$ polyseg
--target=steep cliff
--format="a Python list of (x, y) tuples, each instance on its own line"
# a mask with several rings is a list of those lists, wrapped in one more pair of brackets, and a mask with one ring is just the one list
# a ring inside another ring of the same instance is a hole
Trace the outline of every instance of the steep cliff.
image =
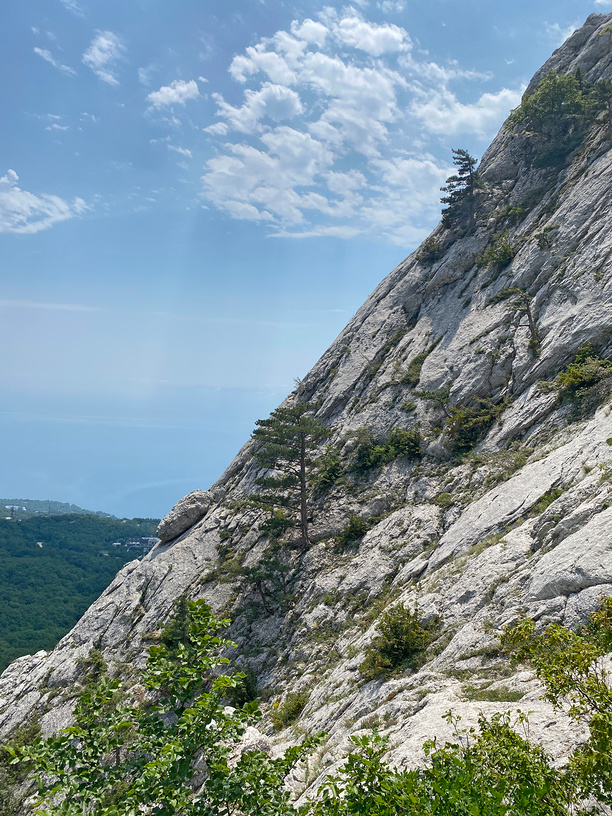
[[(296, 740), (298, 732), (324, 729), (330, 735), (316, 758), (321, 774), (345, 752), (347, 733), (375, 724), (390, 736), (391, 760), (409, 765), (418, 760), (423, 739), (447, 733), (441, 715), (451, 707), (470, 724), (479, 713), (512, 708), (531, 712), (531, 736), (561, 757), (582, 735), (539, 698), (540, 688), (529, 671), (514, 672), (500, 656), (494, 632), (521, 615), (578, 626), (612, 588), (612, 336), (611, 131), (605, 81), (612, 78), (611, 15), (591, 15), (536, 75), (528, 90), (532, 94), (553, 70), (602, 98), (581, 118), (574, 108), (559, 112), (549, 131), (516, 117), (502, 129), (480, 162), (481, 186), (475, 190), (475, 217), (448, 229), (441, 224), (423, 246), (390, 273), (287, 401), (313, 400), (331, 435), (319, 449), (336, 460), (335, 475), (312, 491), (312, 547), (305, 552), (290, 534), (281, 546), (262, 533), (263, 512), (244, 503), (261, 473), (251, 439), (212, 489), (185, 498), (160, 525), (161, 543), (141, 562), (129, 563), (53, 652), (20, 658), (0, 678), (0, 735), (36, 715), (47, 733), (68, 721), (83, 659), (95, 645), (118, 674), (142, 664), (144, 652), (179, 596), (202, 597), (234, 619), (231, 634), (239, 647), (234, 660), (257, 675), (264, 708), (278, 710), (288, 698), (303, 705), (295, 723), (269, 735), (276, 742)], [(384, 609), (395, 602), (416, 609), (422, 625), (437, 623), (422, 667), (370, 679), (359, 671)], [(419, 431), (422, 454), (408, 458), (389, 442), (395, 429)], [(342, 534), (352, 516), (360, 518), (354, 537)]]

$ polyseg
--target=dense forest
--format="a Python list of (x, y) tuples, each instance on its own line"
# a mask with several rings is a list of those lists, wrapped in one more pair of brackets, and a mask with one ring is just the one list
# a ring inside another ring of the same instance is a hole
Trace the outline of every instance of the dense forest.
[(131, 538), (154, 535), (157, 523), (155, 519), (120, 520), (93, 515), (63, 514), (46, 516), (34, 516), (21, 520), (0, 519), (0, 671), (4, 670), (10, 662), (21, 655), (51, 648), (67, 633), (111, 581), (121, 566), (143, 553), (122, 546), (112, 547), (113, 542), (125, 542)]

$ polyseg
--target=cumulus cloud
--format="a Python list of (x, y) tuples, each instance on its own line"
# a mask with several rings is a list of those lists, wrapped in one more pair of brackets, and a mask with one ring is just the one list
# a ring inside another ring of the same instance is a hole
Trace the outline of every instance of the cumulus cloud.
[[(234, 107), (224, 101), (223, 97), (218, 94), (212, 94), (218, 105), (217, 115), (224, 119), (233, 130), (245, 133), (255, 133), (260, 127), (260, 121), (265, 118), (278, 122), (293, 118), (303, 113), (303, 107), (299, 96), (296, 92), (289, 88), (271, 83), (264, 83), (258, 91), (246, 90), (245, 95), (245, 102), (240, 108)], [(208, 128), (209, 132), (215, 132)]]
[(35, 233), (48, 228), (60, 222), (76, 216), (84, 212), (88, 207), (81, 198), (75, 198), (71, 203), (57, 196), (44, 194), (38, 195), (22, 190), (17, 184), (19, 178), (16, 172), (9, 169), (6, 175), (0, 178), (0, 232), (24, 234)]
[(115, 63), (121, 59), (125, 51), (125, 47), (119, 38), (112, 31), (98, 31), (87, 50), (83, 53), (82, 60), (102, 81), (115, 86), (119, 84), (115, 71)]
[(462, 104), (453, 93), (446, 89), (429, 98), (423, 98), (414, 102), (411, 109), (414, 115), (420, 119), (427, 130), (432, 133), (442, 134), (473, 133), (485, 138), (491, 130), (501, 125), (511, 109), (519, 104), (525, 87), (515, 90), (503, 89), (496, 93), (485, 93), (473, 104)]
[(67, 75), (76, 76), (76, 71), (69, 66), (63, 64), (54, 58), (50, 51), (36, 47), (32, 50), (39, 56), (61, 72)]
[(595, 5), (597, 6), (604, 7), (608, 7), (612, 6), (612, 0), (595, 0)]
[(161, 108), (166, 106), (185, 105), (187, 101), (197, 99), (200, 95), (196, 80), (175, 80), (167, 86), (163, 86), (157, 91), (151, 93), (146, 97), (153, 108)]
[(410, 40), (405, 30), (395, 25), (388, 24), (380, 25), (370, 23), (355, 17), (349, 17), (341, 19), (334, 28), (333, 33), (338, 42), (364, 51), (369, 54), (377, 57), (386, 53), (406, 50), (410, 45)]
[[(451, 86), (456, 80), (486, 82), (493, 78), (452, 61), (440, 65), (414, 49), (408, 32), (396, 25), (371, 23), (353, 6), (341, 10), (326, 6), (316, 19), (295, 19), (288, 28), (261, 40), (233, 57), (228, 74), (244, 88), (240, 101), (231, 103), (219, 93), (212, 93), (217, 120), (203, 129), (217, 144), (217, 154), (204, 165), (203, 200), (237, 218), (265, 223), (272, 234), (298, 238), (317, 235), (344, 237), (373, 232), (398, 245), (422, 240), (440, 215), (439, 189), (450, 172), (448, 161), (418, 154), (427, 139), (468, 131), (487, 140), (520, 99), (521, 89), (484, 90), (476, 101), (463, 102)], [(402, 11), (406, 0), (379, 0), (378, 7), (385, 12)]]

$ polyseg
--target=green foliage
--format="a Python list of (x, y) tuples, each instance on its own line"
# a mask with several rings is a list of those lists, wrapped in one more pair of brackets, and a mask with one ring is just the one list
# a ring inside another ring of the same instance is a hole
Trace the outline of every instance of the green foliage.
[(289, 693), (282, 702), (275, 703), (272, 707), (270, 715), (271, 720), (276, 730), (281, 730), (295, 722), (300, 715), (307, 704), (309, 695), (306, 691)]
[(407, 413), (411, 413), (415, 411), (417, 407), (416, 403), (415, 403), (411, 401), (406, 401), (401, 404), (400, 408), (401, 410), (406, 412)]
[(55, 516), (36, 515), (22, 520), (0, 520), (0, 595), (3, 601), (0, 607), (0, 671), (19, 656), (43, 649), (50, 650), (76, 623), (86, 610), (107, 587), (124, 564), (135, 557), (134, 552), (123, 547), (112, 547), (111, 543), (154, 534), (157, 520), (120, 520), (91, 515), (62, 514)]
[(391, 429), (386, 437), (377, 440), (368, 429), (360, 429), (358, 438), (359, 442), (356, 450), (353, 470), (360, 472), (365, 472), (373, 468), (380, 467), (393, 461), (401, 455), (411, 459), (420, 458), (421, 436), (417, 429), (404, 430), (397, 428)]
[(327, 446), (325, 452), (315, 460), (313, 469), (311, 472), (311, 481), (316, 495), (320, 495), (326, 492), (334, 486), (344, 475), (344, 469), (341, 461), (339, 449), (334, 446)]
[(496, 420), (509, 404), (505, 400), (496, 404), (489, 398), (475, 397), (469, 405), (460, 407), (450, 407), (451, 415), (446, 422), (452, 451), (457, 454), (463, 454), (471, 450), (486, 434)]
[(467, 222), (466, 226), (472, 227), (474, 223), (475, 191), (481, 184), (478, 172), (476, 170), (477, 160), (464, 149), (453, 149), (453, 163), (457, 169), (457, 173), (447, 178), (445, 186), (440, 189), (447, 194), (441, 198), (441, 203), (448, 205), (442, 212), (442, 219), (445, 227), (450, 228), (463, 221)]
[(281, 510), (274, 510), (271, 514), (261, 525), (260, 530), (268, 537), (270, 541), (275, 542), (282, 538), (286, 531), (295, 525), (295, 521), (291, 519)]
[(402, 379), (402, 383), (415, 387), (419, 381), (422, 367), (425, 361), (433, 349), (431, 346), (429, 349), (416, 355), (410, 362), (407, 367), (406, 373)]
[(519, 107), (512, 112), (509, 122), (513, 126), (521, 125), (549, 138), (565, 134), (585, 112), (585, 99), (576, 76), (562, 75), (550, 70), (545, 76), (536, 89), (530, 94), (525, 94)]
[(513, 297), (519, 296), (517, 297), (525, 296), (525, 292), (521, 289), (517, 287), (505, 287), (487, 301), (487, 305), (491, 305), (503, 302)]
[(347, 546), (359, 540), (365, 535), (369, 528), (368, 522), (356, 515), (350, 515), (348, 523), (342, 531), (336, 538), (337, 543), (341, 546)]
[(421, 245), (416, 254), (416, 258), (424, 264), (431, 265), (443, 257), (444, 251), (442, 242), (430, 235)]
[(593, 84), (585, 82), (579, 73), (572, 75), (559, 74), (550, 70), (531, 94), (525, 94), (519, 107), (512, 112), (509, 121), (511, 128), (523, 127), (534, 135), (536, 151), (535, 166), (550, 166), (562, 164), (568, 155), (580, 142), (586, 130), (602, 111), (606, 111), (609, 128), (612, 110), (610, 95), (611, 86), (608, 79)]
[(18, 800), (17, 789), (24, 781), (32, 769), (31, 763), (25, 762), (16, 764), (11, 761), (16, 753), (31, 745), (39, 736), (41, 730), (37, 722), (24, 726), (16, 730), (7, 744), (0, 746), (0, 816), (18, 816), (20, 805)]
[(257, 678), (254, 672), (249, 669), (241, 669), (240, 674), (242, 677), (238, 684), (228, 689), (227, 695), (230, 705), (242, 708), (245, 704), (250, 703), (256, 700), (258, 696), (258, 689)]
[(551, 248), (552, 246), (555, 235), (559, 228), (559, 224), (552, 224), (547, 226), (535, 235), (539, 249), (544, 250)]
[(321, 797), (309, 812), (316, 816), (562, 816), (571, 813), (567, 807), (567, 791), (560, 783), (560, 773), (550, 766), (550, 758), (541, 747), (535, 746), (517, 733), (513, 726), (524, 724), (521, 718), (513, 723), (509, 715), (496, 714), (489, 720), (481, 715), (478, 729), (458, 730), (458, 719), (449, 713), (445, 716), (455, 727), (459, 741), (439, 747), (432, 740), (424, 746), (429, 761), (424, 769), (407, 771), (389, 767), (382, 758), (387, 748), (387, 741), (377, 735), (371, 736), (351, 737), (353, 750), (338, 774), (328, 777), (320, 793)]
[(549, 625), (542, 634), (537, 634), (534, 622), (526, 618), (514, 626), (505, 630), (501, 640), (506, 651), (521, 661), (529, 661), (546, 688), (544, 697), (556, 707), (567, 705), (569, 716), (588, 725), (590, 737), (571, 754), (563, 776), (566, 785), (572, 785), (581, 798), (593, 797), (608, 805), (612, 804), (612, 680), (603, 663), (603, 658), (612, 648), (612, 598), (608, 597), (591, 617), (588, 625), (581, 632), (573, 632), (559, 625)]
[(219, 653), (234, 645), (218, 633), (230, 623), (216, 619), (203, 601), (188, 603), (190, 619), (186, 641), (179, 644), (175, 654), (164, 644), (151, 647), (142, 680), (148, 698), (144, 704), (115, 700), (121, 681), (102, 677), (95, 687), (85, 691), (76, 705), (73, 725), (53, 737), (16, 750), (8, 749), (16, 762), (25, 760), (34, 763), (45, 815), (52, 816), (81, 816), (86, 812), (101, 816), (135, 816), (149, 812), (161, 816), (182, 814), (228, 816), (233, 812), (279, 816), (293, 811), (284, 782), (288, 773), (317, 741), (311, 739), (274, 760), (259, 751), (245, 752), (235, 765), (229, 763), (230, 753), (248, 724), (260, 716), (256, 703), (247, 703), (239, 710), (227, 709), (224, 702), (229, 690), (236, 687), (244, 676), (218, 674), (217, 667), (229, 661)]
[(612, 361), (600, 358), (589, 343), (579, 349), (573, 361), (561, 372), (557, 376), (554, 382), (554, 386), (561, 402), (572, 401), (576, 413), (580, 415), (595, 407), (612, 389)]
[(452, 495), (446, 492), (441, 492), (432, 499), (432, 503), (444, 509), (448, 509), (454, 505), (454, 501)]
[(510, 242), (508, 230), (492, 235), (492, 242), (487, 246), (483, 252), (478, 255), (476, 260), (479, 267), (491, 267), (498, 271), (501, 271), (508, 266), (514, 257), (515, 252)]
[(241, 573), (256, 591), (266, 613), (271, 614), (273, 610), (285, 609), (291, 597), (288, 584), (288, 575), (291, 571), (291, 567), (279, 559), (277, 555), (272, 554), (262, 557), (254, 567), (241, 567)]
[(419, 623), (418, 607), (413, 610), (401, 605), (397, 605), (383, 613), (379, 625), (379, 633), (366, 648), (365, 658), (358, 670), (369, 680), (398, 669), (416, 669), (422, 660), (424, 652), (441, 626), (439, 618), (424, 626)]
[(542, 495), (531, 509), (530, 515), (535, 516), (539, 515), (545, 511), (548, 507), (552, 503), (564, 493), (564, 489), (559, 487), (560, 488), (551, 488)]
[(524, 692), (512, 690), (506, 687), (500, 687), (496, 689), (486, 688), (477, 688), (471, 685), (464, 686), (464, 694), (469, 700), (478, 701), (501, 702), (517, 702), (524, 696)]
[(272, 514), (281, 507), (293, 513), (299, 519), (302, 545), (307, 548), (310, 544), (308, 528), (307, 484), (313, 462), (313, 452), (321, 441), (330, 435), (330, 431), (314, 416), (319, 404), (311, 402), (300, 402), (293, 405), (283, 405), (273, 411), (269, 418), (257, 421), (253, 437), (261, 443), (254, 456), (257, 462), (265, 469), (278, 471), (280, 475), (267, 476), (257, 480), (257, 484), (267, 489), (267, 493), (252, 494), (249, 498), (253, 504), (263, 507)]

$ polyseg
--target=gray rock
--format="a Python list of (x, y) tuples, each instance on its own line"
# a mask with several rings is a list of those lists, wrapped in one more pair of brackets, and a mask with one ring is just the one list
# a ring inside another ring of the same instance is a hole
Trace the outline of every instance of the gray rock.
[(192, 527), (205, 516), (213, 502), (213, 497), (209, 492), (201, 490), (195, 490), (180, 500), (173, 508), (161, 521), (157, 529), (157, 535), (163, 544), (176, 538)]

